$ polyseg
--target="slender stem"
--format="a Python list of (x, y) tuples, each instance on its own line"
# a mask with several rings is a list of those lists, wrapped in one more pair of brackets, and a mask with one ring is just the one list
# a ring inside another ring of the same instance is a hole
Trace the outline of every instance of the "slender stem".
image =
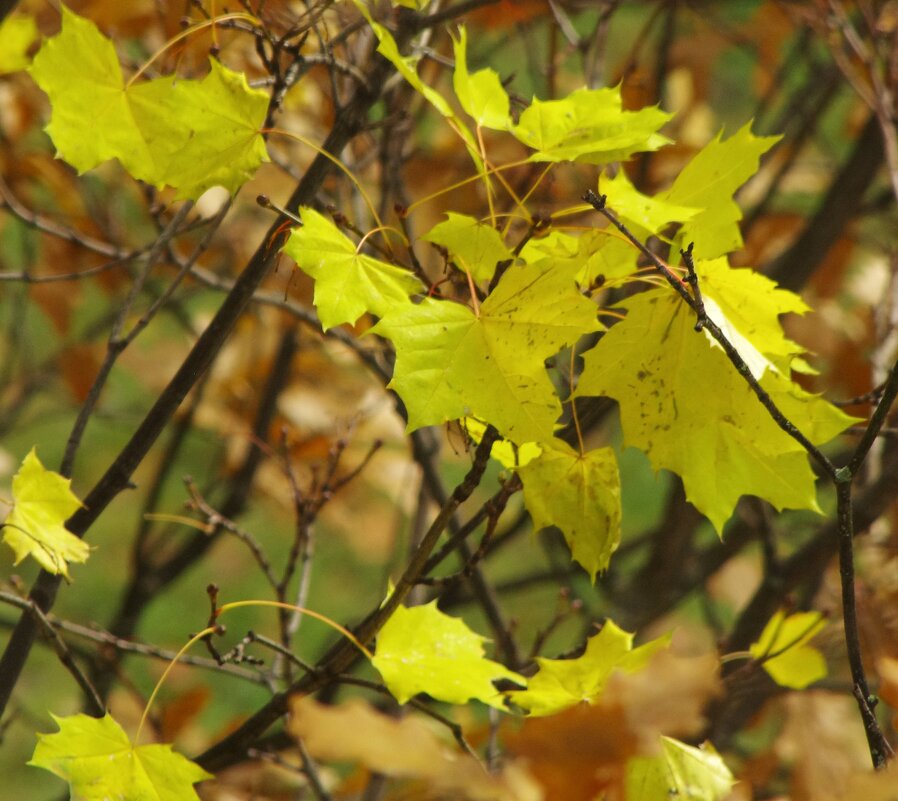
[(854, 692), (858, 703), (873, 764), (877, 770), (884, 768), (892, 752), (872, 711), (878, 700), (870, 693), (864, 670), (857, 619), (853, 554), (853, 514), (850, 482), (836, 484), (839, 565), (841, 585), (845, 639)]
[[(748, 384), (777, 425), (787, 434), (801, 445), (815, 460), (831, 480), (837, 480), (837, 468), (781, 411), (751, 371), (735, 347), (713, 320), (705, 315), (702, 327), (718, 342), (733, 365)], [(699, 315), (701, 311), (688, 287), (688, 282), (683, 281), (633, 234), (605, 205), (605, 196), (600, 196), (589, 190), (583, 198), (605, 217), (633, 244), (646, 256), (672, 287), (683, 299), (689, 307)]]
[(877, 438), (886, 420), (892, 405), (898, 393), (898, 361), (893, 365), (881, 389), (881, 394), (879, 400), (866, 428), (849, 461), (847, 467), (853, 477), (856, 474)]

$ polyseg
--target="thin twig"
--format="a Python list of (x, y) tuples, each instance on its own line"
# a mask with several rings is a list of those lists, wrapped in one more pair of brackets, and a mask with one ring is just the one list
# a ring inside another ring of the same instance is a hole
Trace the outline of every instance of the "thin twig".
[[(830, 479), (835, 481), (837, 470), (833, 464), (780, 410), (767, 392), (753, 374), (737, 350), (714, 321), (706, 315), (702, 326), (718, 343), (739, 373), (748, 384), (777, 425), (787, 434), (801, 445), (815, 460)], [(698, 313), (695, 299), (686, 287), (685, 283), (676, 276), (673, 271), (639, 240), (605, 205), (605, 198), (588, 189), (583, 199), (609, 220), (623, 235), (643, 253), (692, 310)]]

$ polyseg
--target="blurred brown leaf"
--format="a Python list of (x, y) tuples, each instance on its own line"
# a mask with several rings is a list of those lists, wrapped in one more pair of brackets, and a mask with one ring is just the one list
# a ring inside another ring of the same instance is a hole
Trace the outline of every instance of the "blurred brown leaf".
[(475, 801), (535, 801), (542, 797), (537, 787), (521, 773), (491, 775), (472, 757), (444, 744), (420, 716), (397, 719), (378, 711), (361, 699), (353, 699), (338, 706), (328, 706), (306, 697), (293, 699), (288, 731), (301, 740), (312, 756), (325, 760), (358, 762), (375, 772), (399, 779), (419, 779), (438, 792), (451, 793), (453, 798), (471, 799)]

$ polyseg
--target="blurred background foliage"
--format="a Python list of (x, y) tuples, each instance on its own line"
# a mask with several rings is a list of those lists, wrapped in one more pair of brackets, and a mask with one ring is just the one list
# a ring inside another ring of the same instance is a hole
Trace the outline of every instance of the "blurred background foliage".
[[(626, 165), (630, 178), (646, 194), (667, 186), (693, 153), (722, 130), (729, 136), (750, 120), (755, 134), (784, 136), (742, 193), (745, 248), (735, 257), (802, 293), (816, 313), (785, 321), (790, 335), (814, 353), (807, 387), (839, 402), (870, 392), (894, 357), (898, 298), (895, 200), (881, 132), (856, 83), (874, 85), (829, 20), (833, 4), (821, 2), (642, 0), (506, 0), (468, 5), (469, 65), (497, 69), (521, 111), (533, 95), (552, 99), (576, 88), (620, 85), (629, 109), (657, 103), (676, 115), (665, 132), (676, 143)], [(91, 558), (61, 592), (53, 614), (60, 619), (174, 651), (207, 621), (207, 584), (219, 585), (223, 601), (273, 597), (245, 540), (225, 530), (180, 564), (170, 584), (154, 585), (158, 568), (183, 552), (211, 517), (188, 507), (190, 488), (260, 544), (272, 566), (284, 564), (301, 528), (311, 539), (305, 604), (338, 621), (353, 623), (376, 605), (435, 510), (389, 392), (339, 336), (323, 337), (302, 319), (311, 306), (311, 281), (281, 257), (236, 331), (133, 480), (90, 532)], [(842, 663), (838, 579), (823, 533), (829, 519), (808, 513), (773, 514), (759, 501), (744, 499), (722, 543), (687, 503), (672, 475), (654, 476), (640, 452), (621, 453), (624, 535), (610, 571), (592, 586), (555, 532), (532, 534), (518, 494), (512, 497), (481, 572), (524, 656), (569, 654), (606, 617), (646, 639), (671, 630), (684, 651), (743, 650), (767, 619), (746, 619), (748, 601), (771, 584), (777, 605), (824, 610), (833, 620), (823, 637), (831, 678), (802, 695), (779, 692), (760, 676), (732, 675), (707, 727), (740, 781), (732, 798), (832, 799), (869, 760)], [(26, 71), (0, 76), (0, 484), (9, 498), (9, 479), (32, 444), (48, 467), (59, 466), (76, 416), (106, 358), (110, 327), (132, 284), (134, 267), (114, 255), (151, 244), (174, 215), (170, 197), (133, 181), (113, 162), (80, 177), (55, 157), (44, 132), (48, 104)], [(136, 427), (265, 235), (272, 218), (254, 197), (285, 198), (316, 154), (310, 147), (274, 132), (268, 138), (272, 159), (236, 197), (223, 225), (216, 226), (226, 195), (210, 190), (149, 275), (129, 321), (133, 322), (162, 294), (182, 261), (200, 247), (196, 268), (116, 362), (88, 425), (72, 473), (79, 496), (94, 484)], [(389, 82), (367, 129), (338, 155), (388, 216), (470, 176), (469, 160), (457, 140), (404, 82)], [(364, 70), (369, 44), (349, 4), (292, 0), (245, 3), (275, 31), (306, 24), (304, 76), (287, 92), (274, 125), (320, 144), (339, 112), (355, 70)], [(860, 516), (869, 532), (858, 540), (859, 596), (867, 663), (887, 702), (898, 701), (898, 511), (888, 486)], [(269, 688), (219, 671), (183, 665), (168, 680), (155, 716), (159, 733), (186, 753), (199, 753), (267, 700)], [(2, 772), (8, 798), (58, 799), (58, 781), (24, 766), (49, 715), (78, 712), (84, 701), (49, 648), (34, 651), (3, 725)], [(225, 11), (219, 2), (72, 0), (68, 5), (113, 37), (125, 67), (136, 68), (182, 29), (181, 20)], [(101, 674), (111, 710), (126, 726), (136, 719), (166, 662), (68, 633), (65, 640), (94, 676)], [(152, 64), (158, 73), (203, 74), (209, 51), (265, 87), (268, 74), (250, 37), (237, 26), (221, 25), (183, 40)], [(856, 21), (887, 81), (894, 79), (898, 3), (835, 3)], [(208, 798), (292, 799), (301, 780), (287, 769), (259, 764), (237, 768)], [(572, 205), (597, 179), (595, 168), (562, 164), (530, 200), (544, 215)], [(419, 234), (438, 222), (446, 209), (478, 215), (485, 209), (482, 187), (473, 181), (413, 208), (407, 224)], [(462, 432), (451, 427), (427, 433), (444, 486), (455, 487), (471, 462)], [(324, 181), (317, 198), (365, 229), (370, 222), (353, 184), (335, 172)], [(423, 43), (422, 78), (431, 85), (446, 85), (452, 48), (446, 25), (436, 25)], [(468, 581), (447, 591), (440, 606), (488, 635), (492, 624)], [(277, 619), (270, 611), (243, 610), (228, 617), (224, 651), (252, 631), (276, 638)], [(304, 619), (294, 647), (313, 664), (332, 638), (316, 621)], [(58, 30), (58, 10), (44, 0), (20, 0), (13, 14), (34, 17), (42, 36)], [(32, 564), (7, 565), (0, 572), (4, 592), (23, 593), (37, 575)], [(894, 440), (888, 431), (866, 482), (895, 469)], [(614, 416), (604, 411), (589, 434), (592, 443), (621, 442)], [(382, 443), (361, 472), (331, 497), (319, 493), (324, 476), (338, 481), (364, 463), (376, 443)], [(514, 143), (486, 132), (493, 160), (521, 158)], [(479, 508), (497, 486), (493, 468), (460, 516)], [(789, 557), (820, 541), (804, 569), (779, 573)], [(526, 165), (509, 174), (524, 192), (539, 171)], [(19, 612), (0, 604), (0, 642)], [(324, 51), (336, 54), (349, 74), (327, 67)], [(442, 267), (435, 251), (424, 266), (436, 280)], [(585, 770), (574, 753), (563, 770)], [(261, 455), (257, 468), (245, 470), (253, 451)], [(360, 344), (378, 359), (375, 343)]]

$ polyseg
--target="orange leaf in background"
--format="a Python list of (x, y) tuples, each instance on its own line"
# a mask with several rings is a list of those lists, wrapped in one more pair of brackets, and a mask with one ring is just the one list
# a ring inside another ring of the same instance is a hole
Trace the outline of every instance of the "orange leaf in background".
[(439, 797), (477, 801), (540, 801), (541, 794), (530, 778), (516, 766), (508, 764), (498, 776), (488, 773), (474, 757), (444, 743), (423, 716), (407, 716), (397, 719), (379, 711), (362, 699), (352, 699), (337, 706), (320, 704), (307, 696), (292, 700), (288, 733), (301, 740), (312, 756), (325, 760), (358, 762), (375, 772), (398, 779), (421, 780)]
[[(794, 801), (821, 801), (841, 797), (853, 775), (867, 770), (871, 763), (863, 728), (854, 699), (847, 695), (815, 690), (788, 694), (782, 702), (788, 718), (774, 745), (774, 750), (781, 763), (792, 764), (790, 798)], [(859, 801), (868, 801), (865, 795), (850, 796)]]
[(582, 704), (555, 715), (528, 719), (518, 732), (503, 737), (510, 753), (526, 758), (529, 769), (546, 790), (546, 798), (570, 801), (593, 801), (604, 791), (603, 801), (624, 801), (627, 762), (635, 756), (655, 755), (659, 747), (659, 735), (689, 735), (698, 733), (704, 725), (704, 710), (710, 697), (718, 692), (717, 659), (710, 654), (696, 658), (684, 658), (665, 650), (656, 653), (644, 669), (632, 674), (614, 672), (606, 685), (600, 701), (595, 705)]
[(467, 19), (486, 28), (504, 28), (511, 24), (527, 22), (539, 17), (548, 15), (551, 11), (548, 0), (502, 0), (498, 3), (468, 14)]
[(187, 691), (165, 704), (162, 714), (160, 739), (164, 742), (174, 741), (185, 727), (198, 716), (208, 703), (211, 697), (211, 691), (207, 686), (200, 685)]
[[(56, 360), (59, 371), (75, 402), (80, 404), (85, 400), (98, 373), (102, 356), (102, 346), (85, 343), (78, 343), (71, 346), (62, 351)], [(49, 284), (61, 288), (64, 284)]]
[(621, 798), (624, 788), (625, 773), (627, 760), (639, 753), (637, 739), (630, 730), (623, 708), (581, 705), (552, 716), (528, 719), (518, 732), (504, 735), (503, 739), (510, 754), (525, 758), (528, 768), (544, 789), (548, 799), (564, 799), (568, 801), (593, 801), (604, 792), (609, 800)]

